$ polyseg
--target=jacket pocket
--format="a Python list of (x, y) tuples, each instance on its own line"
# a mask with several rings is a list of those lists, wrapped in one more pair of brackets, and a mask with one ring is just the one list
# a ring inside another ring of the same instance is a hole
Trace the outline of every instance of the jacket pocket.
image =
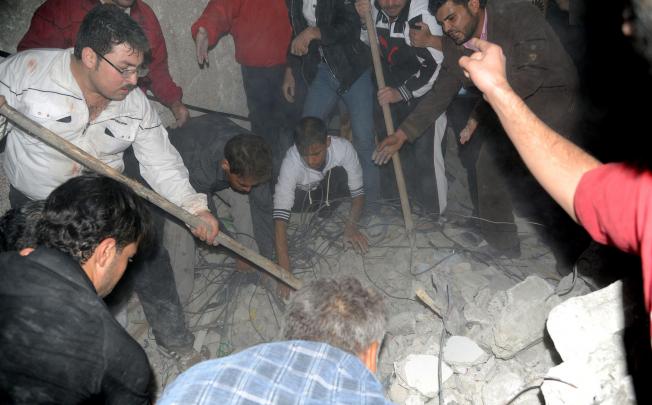
[[(78, 125), (73, 118), (74, 111), (72, 107), (67, 107), (65, 103), (53, 103), (37, 99), (33, 100), (25, 100), (25, 107), (23, 111), (27, 117), (65, 139), (69, 139), (71, 135), (76, 132), (75, 130)], [(23, 141), (23, 143), (30, 145), (41, 141), (33, 136), (27, 135)]]

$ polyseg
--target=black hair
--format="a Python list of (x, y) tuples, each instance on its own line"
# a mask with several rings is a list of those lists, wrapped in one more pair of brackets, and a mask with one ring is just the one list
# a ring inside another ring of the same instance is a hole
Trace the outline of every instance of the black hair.
[[(428, 9), (430, 13), (435, 16), (440, 7), (447, 3), (448, 1), (452, 1), (455, 4), (462, 5), (468, 8), (468, 4), (470, 0), (429, 0)], [(487, 0), (478, 0), (480, 8), (485, 8)]]
[(257, 182), (262, 182), (267, 180), (271, 177), (272, 165), (272, 158), (271, 149), (263, 137), (251, 134), (239, 134), (230, 139), (226, 144), (224, 148), (224, 154), (225, 158), (229, 163), (230, 173), (246, 178), (252, 178)]
[(294, 142), (300, 153), (305, 152), (311, 145), (318, 144), (327, 144), (327, 127), (322, 119), (314, 117), (305, 117), (300, 120), (295, 129), (294, 134)]
[(84, 18), (77, 34), (74, 50), (74, 54), (77, 59), (81, 59), (82, 51), (86, 46), (103, 55), (111, 52), (114, 46), (125, 44), (135, 52), (144, 54), (145, 65), (150, 60), (150, 46), (143, 30), (123, 9), (111, 4), (102, 4), (93, 8)]
[(133, 242), (140, 242), (139, 248), (151, 246), (154, 233), (149, 211), (144, 202), (131, 189), (115, 180), (95, 174), (87, 174), (70, 179), (55, 189), (45, 201), (41, 218), (37, 226), (38, 245), (56, 249), (71, 256), (81, 264), (85, 263), (92, 255), (99, 243), (108, 238), (115, 239), (118, 250)]
[(19, 251), (25, 248), (36, 248), (37, 244), (36, 230), (39, 219), (40, 220), (45, 201), (41, 200), (31, 201), (20, 207), (9, 209), (0, 219), (0, 252), (13, 251)]

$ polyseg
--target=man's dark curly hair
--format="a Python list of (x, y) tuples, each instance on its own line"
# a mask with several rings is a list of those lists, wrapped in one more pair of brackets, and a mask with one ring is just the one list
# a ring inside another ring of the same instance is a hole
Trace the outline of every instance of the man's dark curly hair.
[[(440, 7), (447, 3), (448, 1), (452, 1), (454, 4), (463, 5), (467, 7), (470, 0), (429, 0), (428, 11), (434, 16), (436, 14)], [(479, 4), (481, 8), (485, 8), (487, 0), (479, 0)]]
[(295, 129), (294, 134), (294, 142), (301, 154), (307, 151), (310, 146), (316, 144), (327, 144), (327, 127), (322, 119), (315, 117), (305, 117), (300, 120)]
[(152, 224), (149, 211), (144, 202), (128, 187), (112, 179), (94, 174), (89, 174), (72, 178), (55, 189), (46, 199), (41, 218), (37, 226), (38, 245), (55, 249), (69, 255), (81, 264), (85, 263), (92, 255), (99, 243), (108, 238), (114, 238), (119, 250), (134, 242), (139, 242), (139, 248), (151, 245), (153, 234)]
[(150, 46), (144, 32), (135, 20), (134, 20), (120, 8), (114, 5), (108, 4), (103, 4), (95, 7), (86, 15), (79, 29), (76, 39), (74, 50), (74, 54), (77, 59), (81, 59), (82, 51), (86, 46), (103, 55), (111, 52), (114, 46), (124, 44), (130, 48), (133, 52), (143, 53), (146, 65), (150, 58)]
[(45, 201), (39, 200), (37, 201), (30, 201), (24, 205), (18, 208), (13, 208), (6, 212), (0, 219), (0, 252), (13, 251), (19, 251), (25, 248), (37, 248), (36, 226), (41, 217), (43, 208)]
[(226, 144), (224, 148), (224, 153), (225, 159), (229, 162), (230, 172), (238, 176), (245, 178), (251, 178), (258, 182), (263, 182), (267, 180), (271, 177), (272, 165), (272, 156), (270, 147), (262, 136), (250, 134), (239, 134), (230, 139)]

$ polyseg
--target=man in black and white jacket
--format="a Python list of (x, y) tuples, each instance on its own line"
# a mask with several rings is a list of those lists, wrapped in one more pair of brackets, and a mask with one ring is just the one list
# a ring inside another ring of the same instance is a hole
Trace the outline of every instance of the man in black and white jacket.
[[(442, 31), (435, 18), (428, 10), (428, 0), (356, 0), (355, 5), (361, 20), (371, 11), (378, 35), (382, 69), (388, 87), (378, 90), (377, 97), (379, 106), (389, 105), (396, 125), (400, 124), (409, 114), (419, 102), (420, 98), (431, 89), (439, 73), (443, 58), (440, 41), (426, 46), (416, 45), (412, 39), (422, 31), (434, 39), (441, 37)], [(445, 114), (441, 114), (434, 125), (423, 132), (429, 135), (421, 137), (418, 141), (401, 151), (401, 159), (410, 197), (431, 213), (442, 213), (446, 206), (447, 184), (441, 145), (447, 123)], [(393, 176), (381, 176), (381, 184), (385, 178), (390, 181), (381, 185), (381, 190), (395, 190), (385, 197), (398, 196)], [(385, 133), (383, 119), (376, 119), (379, 134)], [(364, 42), (369, 43), (366, 27), (362, 32), (361, 38)], [(382, 170), (392, 171), (391, 167)]]

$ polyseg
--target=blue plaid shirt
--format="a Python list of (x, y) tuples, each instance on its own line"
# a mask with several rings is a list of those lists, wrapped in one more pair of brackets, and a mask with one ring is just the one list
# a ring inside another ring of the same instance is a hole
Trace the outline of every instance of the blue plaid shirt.
[(357, 357), (324, 343), (305, 341), (285, 341), (258, 345), (233, 355), (200, 363), (186, 371), (167, 387), (160, 400), (158, 405), (183, 404), (325, 404), (391, 404), (384, 396), (383, 388), (374, 376)]

